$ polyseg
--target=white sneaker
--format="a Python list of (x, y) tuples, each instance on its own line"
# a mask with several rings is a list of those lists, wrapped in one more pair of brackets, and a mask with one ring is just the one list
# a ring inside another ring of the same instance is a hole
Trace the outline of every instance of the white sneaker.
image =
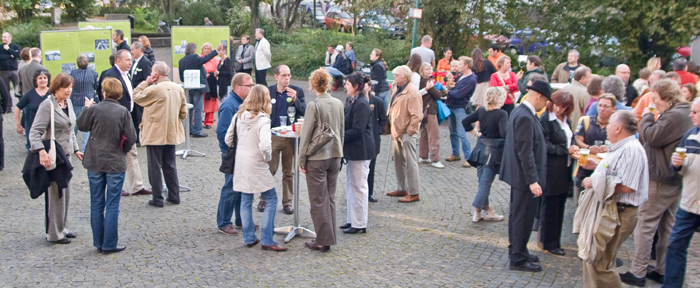
[(426, 163), (430, 163), (433, 162), (429, 159), (419, 158), (418, 163), (421, 164)]
[(434, 162), (430, 165), (436, 168), (440, 168), (441, 169), (446, 167), (439, 161), (435, 162)]
[(505, 216), (499, 215), (492, 209), (493, 210), (484, 210), (482, 211), (483, 215), (483, 220), (488, 221), (501, 221), (505, 218), (503, 217)]
[(480, 222), (483, 218), (481, 212), (476, 212), (476, 210), (474, 210), (473, 215), (472, 222)]

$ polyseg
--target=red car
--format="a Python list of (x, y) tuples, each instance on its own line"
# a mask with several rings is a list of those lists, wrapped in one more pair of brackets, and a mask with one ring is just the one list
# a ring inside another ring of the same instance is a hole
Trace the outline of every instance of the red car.
[(334, 11), (330, 11), (326, 13), (325, 19), (325, 23), (326, 29), (331, 30), (337, 30), (343, 32), (350, 32), (353, 26), (353, 17), (349, 14), (345, 12), (336, 10)]

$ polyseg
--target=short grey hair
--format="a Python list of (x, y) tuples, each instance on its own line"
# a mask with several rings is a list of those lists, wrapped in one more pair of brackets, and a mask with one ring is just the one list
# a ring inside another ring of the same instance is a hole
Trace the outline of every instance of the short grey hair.
[(412, 76), (412, 72), (409, 67), (405, 65), (402, 65), (397, 67), (391, 72), (395, 75), (401, 75), (407, 79), (410, 82)]
[(696, 97), (691, 104), (691, 105), (695, 105), (700, 103), (700, 97)]
[(144, 48), (142, 43), (138, 41), (134, 41), (132, 44), (132, 47), (140, 50), (143, 51)]
[(79, 55), (78, 56), (76, 62), (79, 69), (87, 69), (88, 65), (88, 59), (86, 55), (82, 54), (81, 54)]
[(190, 42), (192, 43), (188, 43), (185, 49), (185, 54), (195, 54), (196, 52), (196, 43), (194, 43)]
[(651, 75), (653, 76), (654, 75), (658, 76), (659, 79), (662, 79), (666, 74), (667, 73), (663, 70), (654, 70), (656, 71), (652, 71)]
[(206, 43), (202, 44), (201, 48), (204, 49), (204, 47), (208, 47), (206, 46), (210, 47), (211, 50), (215, 50), (214, 49), (212, 45), (210, 42), (204, 42)]
[(264, 35), (264, 31), (265, 33), (264, 29), (260, 28), (256, 28), (255, 31), (256, 32), (262, 33), (260, 34), (263, 35)]
[(422, 37), (421, 42), (422, 44), (432, 42), (432, 40), (433, 40), (431, 36), (427, 35), (426, 35)]
[(620, 101), (624, 102), (626, 92), (624, 83), (620, 77), (613, 75), (606, 77), (606, 79), (602, 81), (601, 87), (605, 93), (610, 93), (614, 95)]
[(159, 75), (164, 76), (168, 76), (170, 71), (170, 68), (166, 62), (162, 61), (156, 61), (152, 68), (152, 70), (156, 71)]
[(575, 49), (570, 50), (568, 53), (575, 53), (576, 55), (576, 57), (580, 57), (580, 53)]
[(623, 128), (624, 131), (631, 135), (635, 135), (638, 131), (638, 122), (636, 116), (632, 111), (624, 110), (618, 110), (614, 112), (611, 118), (611, 121), (614, 121)]

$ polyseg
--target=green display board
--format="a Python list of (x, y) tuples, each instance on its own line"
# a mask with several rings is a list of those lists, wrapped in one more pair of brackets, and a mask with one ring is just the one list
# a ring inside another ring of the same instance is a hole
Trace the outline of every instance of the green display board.
[(225, 43), (227, 53), (230, 46), (229, 39), (229, 26), (174, 26), (172, 29), (172, 43), (173, 67), (179, 67), (179, 60), (185, 56), (185, 48), (188, 43), (197, 43), (197, 54), (201, 54), (201, 48), (203, 44), (208, 42), (212, 44), (213, 48), (216, 49), (216, 46), (221, 43)]
[[(90, 27), (90, 26), (96, 29), (112, 29), (112, 31), (119, 29), (124, 32), (124, 41), (125, 39), (130, 46), (131, 42), (131, 37), (130, 22), (127, 20), (112, 20), (108, 21), (81, 22), (78, 23), (78, 28), (82, 30)], [(116, 47), (116, 43), (113, 42), (112, 47)]]
[(94, 30), (74, 30), (52, 31), (45, 31), (41, 32), (40, 37), (41, 49), (44, 54), (43, 64), (50, 72), (54, 76), (62, 72), (70, 73), (71, 70), (77, 69), (76, 61), (79, 54), (85, 54), (88, 58), (88, 68), (98, 72), (98, 73), (111, 67), (109, 63), (109, 57), (111, 53), (111, 29), (96, 29)]

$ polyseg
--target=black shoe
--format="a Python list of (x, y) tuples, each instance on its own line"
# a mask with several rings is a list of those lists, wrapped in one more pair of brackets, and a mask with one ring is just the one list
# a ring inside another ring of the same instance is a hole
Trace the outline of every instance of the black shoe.
[(56, 244), (67, 244), (71, 243), (71, 240), (66, 237), (65, 237), (61, 239), (56, 241), (48, 241), (53, 243)]
[(198, 134), (191, 134), (191, 137), (196, 138), (204, 138), (208, 137), (208, 134), (201, 132)]
[(172, 200), (168, 198), (166, 198), (166, 201), (176, 205), (179, 204), (180, 204), (180, 201), (179, 200), (177, 201)]
[(528, 262), (535, 263), (540, 261), (541, 260), (537, 257), (539, 256), (533, 255), (529, 255), (527, 261)]
[(551, 250), (545, 250), (548, 252), (552, 254), (561, 256), (565, 256), (565, 254), (566, 254), (564, 250), (560, 248), (556, 248)]
[(349, 234), (355, 234), (361, 231), (361, 232), (366, 233), (366, 228), (355, 228), (351, 227), (342, 231), (344, 232), (342, 233)]
[(648, 272), (645, 277), (651, 280), (660, 284), (663, 284), (664, 280), (664, 275), (657, 273), (659, 272), (653, 271), (652, 272)]
[(65, 237), (70, 238), (75, 238), (78, 236), (74, 233), (72, 232), (68, 232), (70, 233), (65, 234)]
[(341, 229), (346, 229), (351, 228), (351, 223), (347, 223), (339, 227)]
[(160, 203), (153, 200), (149, 200), (148, 204), (152, 206), (161, 207), (161, 208), (165, 206), (164, 205), (161, 201)]
[(616, 267), (620, 267), (623, 266), (624, 262), (620, 258), (616, 258)]
[(368, 198), (368, 201), (371, 202), (378, 202), (378, 200), (372, 195), (371, 194)]
[(102, 253), (102, 248), (100, 247), (97, 248), (98, 253)]
[(105, 254), (109, 254), (122, 251), (126, 249), (126, 245), (117, 245), (115, 249), (106, 250), (102, 249), (102, 253)]
[(512, 265), (509, 266), (510, 270), (516, 270), (528, 272), (538, 272), (542, 271), (542, 270), (541, 266), (530, 262), (525, 262), (524, 264), (516, 266)]
[(646, 284), (646, 279), (644, 278), (639, 278), (635, 276), (635, 275), (628, 271), (629, 272), (627, 272), (623, 274), (619, 274), (621, 281), (629, 285), (640, 287), (644, 287)]

